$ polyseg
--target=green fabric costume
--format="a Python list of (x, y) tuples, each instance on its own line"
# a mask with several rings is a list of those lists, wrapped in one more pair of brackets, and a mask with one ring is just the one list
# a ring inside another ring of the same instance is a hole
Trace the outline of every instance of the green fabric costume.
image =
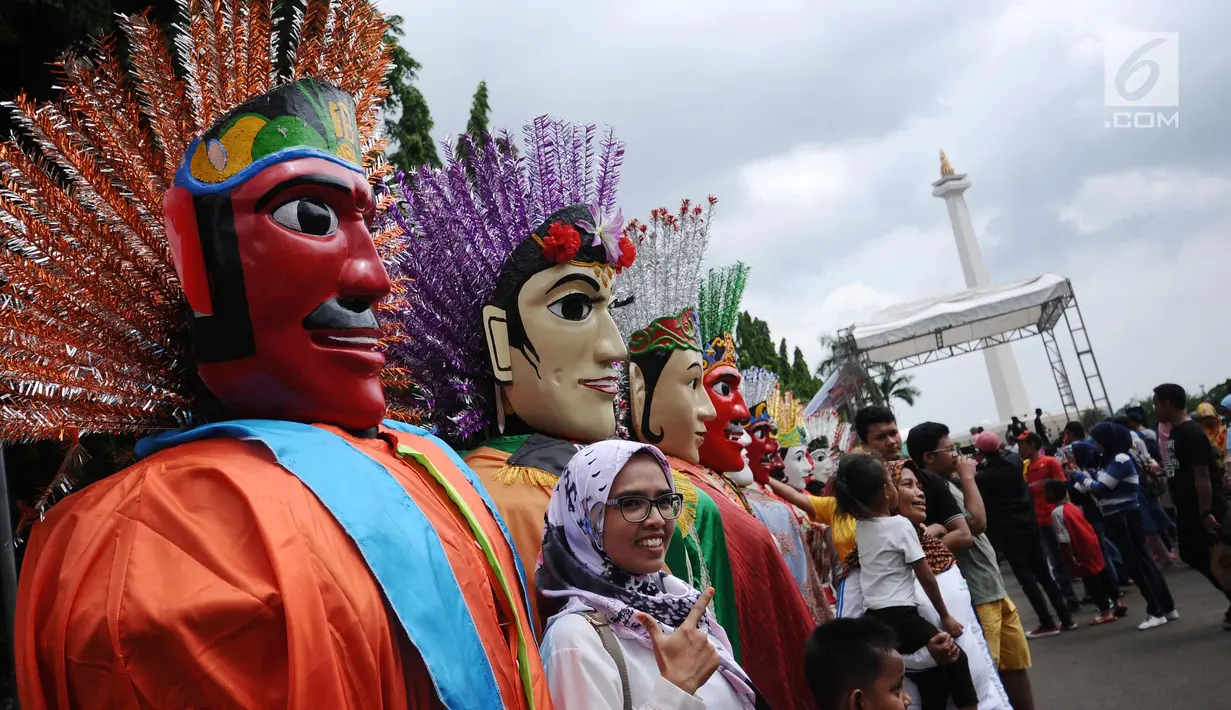
[(684, 510), (679, 517), (667, 551), (666, 562), (672, 574), (702, 591), (707, 586), (713, 587), (715, 591), (712, 608), (718, 621), (728, 635), (734, 657), (738, 661), (742, 658), (734, 586), (724, 529), (718, 507), (707, 493), (697, 488), (683, 474), (675, 473), (676, 489), (685, 496)]

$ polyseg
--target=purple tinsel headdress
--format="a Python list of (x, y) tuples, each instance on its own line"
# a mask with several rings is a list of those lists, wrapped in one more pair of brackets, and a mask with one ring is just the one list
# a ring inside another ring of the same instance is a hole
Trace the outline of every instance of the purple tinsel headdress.
[[(404, 336), (387, 351), (392, 365), (410, 369), (420, 398), (411, 408), (423, 414), (423, 421), (452, 443), (464, 441), (495, 422), (497, 405), (486, 342), (482, 329), (482, 308), (494, 294), (507, 258), (545, 219), (569, 205), (589, 204), (594, 222), (579, 224), (587, 243), (601, 244), (610, 257), (609, 234), (622, 228), (622, 216), (613, 215), (624, 147), (610, 129), (599, 139), (594, 125), (574, 125), (542, 115), (523, 128), (524, 146), (521, 153), (508, 131), (488, 137), (481, 148), (467, 136), (459, 137), (465, 148), (457, 154), (445, 143), (446, 166), (435, 169), (425, 166), (413, 175), (398, 174), (391, 185), (395, 198), (377, 219), (395, 221), (403, 230), (400, 254), (388, 265), (391, 276), (407, 290), (396, 295), (386, 317), (395, 320)], [(463, 163), (460, 153), (471, 156)]]

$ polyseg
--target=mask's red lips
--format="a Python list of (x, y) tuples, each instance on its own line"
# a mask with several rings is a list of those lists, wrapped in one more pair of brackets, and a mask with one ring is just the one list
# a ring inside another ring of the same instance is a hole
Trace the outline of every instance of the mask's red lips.
[(616, 378), (612, 376), (593, 379), (580, 379), (578, 383), (585, 387), (613, 397), (618, 396), (618, 384)]

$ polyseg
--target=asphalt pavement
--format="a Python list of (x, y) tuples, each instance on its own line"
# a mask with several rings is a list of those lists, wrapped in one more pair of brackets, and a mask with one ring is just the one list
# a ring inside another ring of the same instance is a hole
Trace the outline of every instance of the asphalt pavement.
[[(1206, 579), (1190, 569), (1177, 567), (1164, 572), (1182, 618), (1151, 631), (1138, 631), (1136, 625), (1145, 618), (1144, 604), (1136, 587), (1123, 599), (1130, 609), (1127, 616), (1115, 623), (1091, 628), (1087, 624), (1097, 611), (1086, 605), (1077, 616), (1081, 629), (1030, 642), (1033, 664), (1030, 674), (1037, 710), (1197, 710), (1216, 709), (1231, 710), (1231, 631), (1223, 631), (1220, 623), (1229, 603)], [(1006, 565), (1002, 568), (1007, 590), (1018, 607), (1027, 631), (1037, 626), (1037, 618)]]

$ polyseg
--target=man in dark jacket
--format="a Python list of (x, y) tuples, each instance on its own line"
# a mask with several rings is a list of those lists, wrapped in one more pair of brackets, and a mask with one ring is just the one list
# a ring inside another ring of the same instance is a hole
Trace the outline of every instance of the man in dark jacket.
[[(1003, 450), (998, 436), (992, 432), (983, 432), (972, 440), (984, 457), (984, 464), (975, 479), (985, 505), (987, 521), (986, 535), (997, 550), (1004, 555), (1040, 621), (1040, 626), (1026, 635), (1031, 638), (1056, 635), (1063, 629), (1070, 630), (1076, 628), (1072, 615), (1048, 567), (1030, 493), (1023, 475), (1023, 462), (1017, 455)], [(1048, 608), (1048, 599), (1057, 612), (1055, 617)], [(1056, 615), (1061, 621), (1056, 625)]]

